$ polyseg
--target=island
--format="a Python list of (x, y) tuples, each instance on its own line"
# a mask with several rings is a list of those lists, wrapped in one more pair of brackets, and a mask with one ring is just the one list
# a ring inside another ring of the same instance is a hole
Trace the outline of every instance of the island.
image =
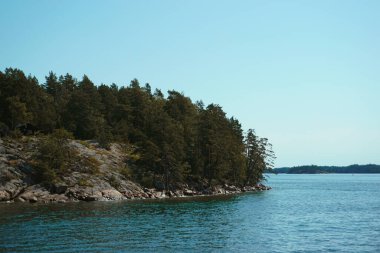
[(27, 76), (20, 69), (6, 68), (0, 75), (0, 202), (53, 202), (111, 200), (177, 197), (200, 195), (225, 194), (266, 190), (270, 188), (262, 184), (264, 177), (263, 173), (273, 168), (274, 153), (268, 139), (257, 136), (254, 130), (249, 129), (245, 134), (239, 121), (233, 117), (227, 117), (221, 106), (216, 104), (204, 105), (202, 101), (194, 102), (182, 93), (172, 90), (168, 91), (166, 97), (160, 89), (153, 90), (148, 83), (142, 86), (137, 79), (132, 80), (128, 86), (119, 87), (115, 84), (108, 85), (102, 84), (96, 85), (85, 75), (80, 81), (69, 74), (58, 76), (51, 71), (42, 85), (32, 74)]
[(275, 173), (298, 174), (316, 174), (337, 173), (346, 173), (355, 174), (368, 173), (366, 174), (373, 173), (380, 173), (380, 165), (373, 164), (361, 165), (355, 164), (348, 166), (324, 166), (310, 165), (304, 166), (288, 167), (276, 168), (268, 172), (271, 173)]

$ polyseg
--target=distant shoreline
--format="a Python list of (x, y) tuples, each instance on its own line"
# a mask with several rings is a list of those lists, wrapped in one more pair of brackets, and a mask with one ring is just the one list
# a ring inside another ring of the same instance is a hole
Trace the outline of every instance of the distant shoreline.
[(380, 173), (380, 165), (373, 164), (361, 165), (353, 164), (355, 165), (343, 166), (323, 166), (311, 165), (291, 167), (285, 167), (273, 169), (273, 171), (267, 173), (284, 174), (335, 174), (333, 173), (340, 174), (376, 174)]

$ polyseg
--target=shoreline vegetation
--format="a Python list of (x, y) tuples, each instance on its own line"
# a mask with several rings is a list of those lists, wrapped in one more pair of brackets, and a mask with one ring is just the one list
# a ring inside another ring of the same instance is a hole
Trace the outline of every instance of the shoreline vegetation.
[(96, 85), (85, 75), (80, 81), (68, 74), (59, 77), (52, 72), (47, 76), (45, 82), (41, 84), (31, 75), (27, 76), (19, 69), (7, 68), (0, 76), (0, 202), (55, 202), (158, 198), (226, 194), (271, 189), (261, 183), (265, 181), (264, 172), (272, 170), (275, 156), (268, 139), (259, 137), (251, 128), (245, 134), (239, 121), (233, 117), (229, 118), (219, 105), (213, 104), (205, 106), (202, 101), (193, 102), (182, 93), (172, 90), (166, 96), (158, 89), (152, 91), (149, 84), (141, 86), (137, 79), (132, 80), (129, 86), (103, 85)]
[(310, 165), (302, 166), (288, 167), (276, 168), (269, 172), (270, 173), (281, 174), (285, 173), (286, 174), (323, 174), (338, 173), (357, 174), (361, 174), (380, 173), (380, 165), (371, 164), (363, 165), (354, 164), (347, 166), (324, 166)]

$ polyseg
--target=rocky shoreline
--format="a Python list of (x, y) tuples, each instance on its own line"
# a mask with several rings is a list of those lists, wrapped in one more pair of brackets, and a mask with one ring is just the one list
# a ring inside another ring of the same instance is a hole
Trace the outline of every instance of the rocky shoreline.
[(79, 141), (72, 140), (71, 145), (82, 158), (88, 159), (97, 164), (97, 171), (91, 173), (82, 168), (76, 170), (61, 178), (59, 182), (52, 183), (47, 185), (35, 181), (34, 171), (30, 165), (30, 161), (36, 145), (37, 138), (24, 138), (20, 140), (9, 139), (7, 140), (0, 139), (0, 203), (12, 203), (16, 202), (39, 203), (45, 203), (56, 202), (61, 203), (77, 201), (103, 201), (137, 199), (152, 199), (175, 198), (198, 196), (224, 195), (267, 190), (271, 188), (261, 184), (254, 186), (248, 186), (242, 187), (226, 184), (209, 187), (206, 182), (198, 182), (191, 184), (178, 184), (169, 190), (164, 190), (164, 187), (158, 188), (146, 188), (126, 178), (120, 170), (127, 158), (120, 144), (112, 144), (109, 150), (101, 149), (96, 143)]
[(154, 199), (177, 198), (204, 196), (231, 195), (247, 192), (257, 192), (271, 189), (271, 187), (260, 185), (253, 187), (238, 187), (230, 185), (217, 186), (200, 191), (188, 188), (182, 190), (168, 191), (162, 191), (152, 188), (145, 188), (135, 189), (134, 191), (120, 192), (113, 188), (100, 190), (96, 188), (89, 187), (83, 188), (77, 186), (70, 188), (62, 186), (62, 190), (66, 188), (65, 192), (60, 194), (52, 192), (39, 185), (32, 185), (21, 190), (18, 194), (10, 188), (0, 190), (0, 203), (13, 203), (17, 202), (38, 203), (60, 203), (84, 201), (90, 202), (93, 201), (110, 201), (123, 200)]

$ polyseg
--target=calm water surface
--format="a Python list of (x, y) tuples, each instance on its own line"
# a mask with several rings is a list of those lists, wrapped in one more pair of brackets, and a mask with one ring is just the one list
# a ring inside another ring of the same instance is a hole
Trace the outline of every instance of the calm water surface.
[(0, 204), (0, 252), (187, 252), (347, 252), (380, 252), (380, 174), (354, 175), (330, 174), (328, 175), (283, 175), (271, 176), (268, 183), (274, 189), (266, 192), (245, 194), (231, 197), (214, 197), (158, 201), (135, 201), (34, 205), (26, 204)]

